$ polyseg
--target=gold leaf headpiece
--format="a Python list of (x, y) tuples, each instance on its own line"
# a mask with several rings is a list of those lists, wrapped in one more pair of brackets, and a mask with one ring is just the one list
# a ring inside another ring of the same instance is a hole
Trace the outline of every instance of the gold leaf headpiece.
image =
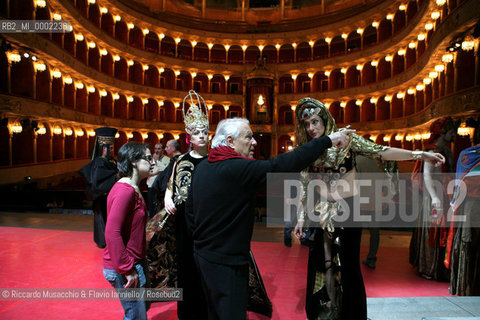
[[(184, 99), (182, 105), (182, 109), (184, 117), (185, 129), (190, 136), (196, 128), (205, 128), (208, 130), (209, 126), (208, 117), (208, 109), (204, 100), (200, 95), (193, 90), (190, 90)], [(188, 105), (185, 105), (187, 101)], [(186, 110), (184, 109), (189, 108)]]

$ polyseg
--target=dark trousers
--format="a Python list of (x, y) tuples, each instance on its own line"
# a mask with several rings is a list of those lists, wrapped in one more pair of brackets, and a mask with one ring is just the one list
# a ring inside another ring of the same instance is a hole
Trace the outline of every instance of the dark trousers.
[(176, 255), (177, 271), (177, 283), (178, 287), (183, 289), (183, 301), (177, 301), (177, 315), (180, 320), (200, 320), (207, 319), (208, 310), (205, 296), (202, 285), (200, 272), (194, 261), (193, 252), (193, 240), (187, 230), (184, 212), (180, 207), (175, 216)]
[(202, 284), (207, 299), (208, 315), (208, 320), (245, 320), (247, 315), (248, 285), (249, 269), (248, 265), (237, 266), (223, 265), (210, 262), (204, 259), (197, 254), (194, 254), (195, 261), (200, 270), (202, 277)]
[(345, 228), (340, 234), (340, 250), (341, 272), (343, 295), (342, 299), (341, 318), (343, 320), (367, 320), (367, 311), (366, 294), (360, 264), (360, 250), (362, 230), (361, 228)]

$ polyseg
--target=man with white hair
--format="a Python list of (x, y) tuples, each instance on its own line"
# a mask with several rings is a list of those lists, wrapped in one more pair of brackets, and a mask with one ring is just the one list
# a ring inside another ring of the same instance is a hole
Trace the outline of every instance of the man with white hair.
[(298, 172), (308, 166), (327, 149), (333, 146), (346, 147), (349, 140), (348, 134), (355, 132), (349, 129), (320, 138), (313, 139), (308, 143), (290, 152), (268, 160), (253, 160), (253, 154), (257, 144), (246, 118), (223, 119), (218, 125), (208, 158), (197, 166), (192, 181), (190, 196), (187, 203), (186, 212), (189, 225), (193, 233), (194, 243), (194, 257), (202, 275), (202, 282), (207, 298), (209, 319), (246, 319), (248, 287), (250, 241), (253, 232), (255, 195), (258, 189), (264, 185), (267, 172)]

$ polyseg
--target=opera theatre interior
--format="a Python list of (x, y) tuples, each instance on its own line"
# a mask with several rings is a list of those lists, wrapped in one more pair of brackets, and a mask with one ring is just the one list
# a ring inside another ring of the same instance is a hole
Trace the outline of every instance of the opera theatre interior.
[[(191, 89), (204, 98), (211, 140), (219, 122), (225, 118), (248, 118), (256, 143), (254, 159), (265, 160), (297, 149), (298, 100), (308, 97), (321, 101), (339, 128), (349, 126), (369, 143), (409, 150), (441, 150), (457, 178), (473, 173), (474, 165), (465, 169), (466, 149), (478, 153), (480, 112), (480, 4), (478, 0), (0, 0), (0, 242), (0, 287), (6, 290), (36, 288), (110, 288), (102, 273), (102, 249), (93, 242), (94, 206), (87, 181), (78, 171), (93, 159), (99, 127), (115, 127), (112, 159), (126, 142), (148, 143), (153, 155), (156, 146), (176, 139), (181, 154), (189, 151), (190, 145), (184, 122), (184, 98)], [(376, 234), (363, 229), (359, 263), (365, 285), (369, 320), (480, 319), (480, 226), (454, 229), (441, 225), (453, 242), (452, 248), (436, 238), (422, 239), (429, 228), (378, 228)], [(307, 275), (317, 233), (313, 230), (310, 238), (299, 242), (288, 228), (268, 226), (267, 192), (264, 188), (257, 193), (251, 248), (272, 309), (269, 315), (248, 311), (247, 319), (305, 319)], [(0, 297), (0, 319), (120, 319), (124, 314), (118, 299), (37, 299)], [(153, 302), (148, 312), (148, 319), (181, 319), (176, 302)], [(444, 255), (452, 254), (452, 264), (444, 270), (447, 277), (421, 269), (429, 253), (443, 266)], [(398, 162), (399, 174), (411, 174), (417, 165), (413, 160)], [(478, 214), (478, 192), (462, 210)], [(316, 315), (314, 319), (342, 319), (332, 311)], [(377, 241), (373, 261), (370, 256), (374, 237)], [(140, 186), (146, 199), (149, 187), (143, 182)], [(446, 128), (454, 128), (448, 140)], [(350, 308), (346, 300), (340, 308)]]

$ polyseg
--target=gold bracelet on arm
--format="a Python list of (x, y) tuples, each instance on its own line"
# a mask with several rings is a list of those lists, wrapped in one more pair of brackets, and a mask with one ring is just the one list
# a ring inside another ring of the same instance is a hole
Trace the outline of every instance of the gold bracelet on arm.
[(422, 160), (423, 158), (424, 152), (420, 150), (414, 150), (416, 151), (412, 151), (412, 160)]

